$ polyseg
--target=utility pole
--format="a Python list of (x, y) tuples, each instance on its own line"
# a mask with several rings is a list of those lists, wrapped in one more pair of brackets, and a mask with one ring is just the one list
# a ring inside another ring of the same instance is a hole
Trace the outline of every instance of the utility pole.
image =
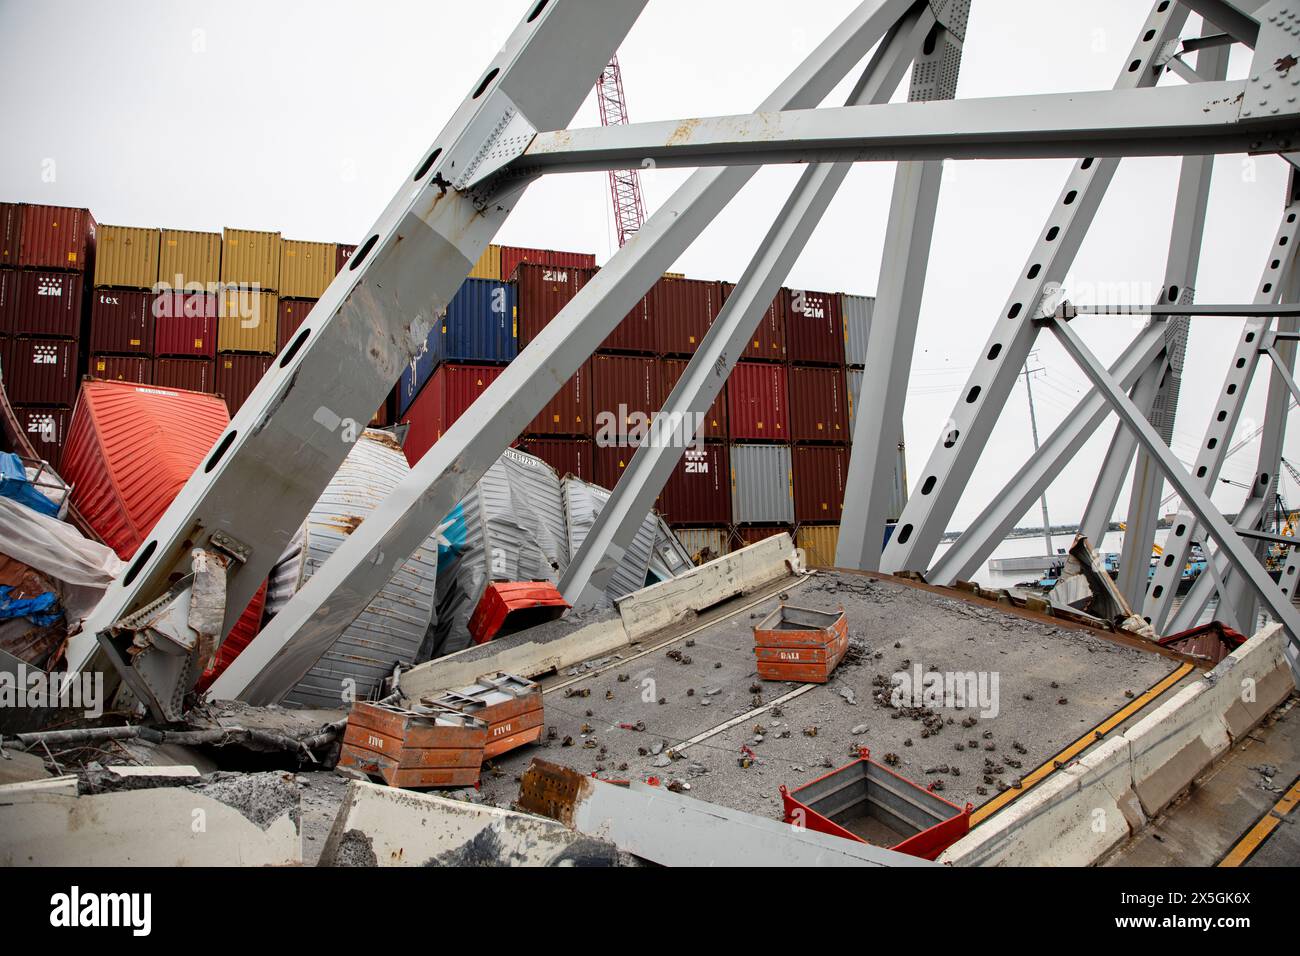
[[(1036, 418), (1036, 414), (1031, 385), (1031, 375), (1043, 371), (1042, 367), (1030, 370), (1027, 361), (1023, 370), (1027, 391), (1033, 446), (1036, 455), (1039, 449), (1039, 439)], [(1046, 555), (1050, 557), (1055, 553), (1053, 546), (1046, 494), (1045, 490), (1040, 500), (1042, 516), (1044, 541), (1046, 546)], [(1030, 358), (1036, 354), (1031, 352)]]

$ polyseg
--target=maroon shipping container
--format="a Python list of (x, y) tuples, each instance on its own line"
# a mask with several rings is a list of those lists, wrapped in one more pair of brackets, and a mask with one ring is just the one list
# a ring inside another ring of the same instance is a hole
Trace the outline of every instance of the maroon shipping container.
[(789, 534), (793, 539), (793, 531), (790, 526), (780, 525), (752, 525), (748, 526), (738, 526), (732, 529), (731, 537), (733, 550), (748, 546), (778, 534)]
[(715, 281), (669, 278), (665, 277), (657, 281), (647, 297), (650, 319), (655, 338), (655, 351), (662, 355), (693, 355), (719, 313), (723, 301), (722, 284)]
[(141, 291), (96, 289), (91, 292), (90, 348), (92, 352), (152, 355), (155, 341), (154, 293)]
[[(727, 387), (725, 381), (706, 415), (702, 437), (706, 439), (715, 439), (726, 440), (728, 436), (727, 421)], [(688, 360), (682, 359), (665, 358), (661, 360), (661, 404), (666, 403), (669, 395), (688, 365)]]
[(602, 344), (601, 350), (616, 352), (646, 354), (654, 354), (656, 350), (656, 340), (655, 327), (649, 311), (649, 294), (638, 301), (630, 312), (625, 316)]
[(850, 438), (848, 427), (846, 387), (844, 371), (839, 368), (797, 366), (791, 365), (788, 374), (788, 390), (790, 439), (795, 442), (847, 443)]
[(274, 362), (274, 356), (259, 354), (222, 354), (216, 362), (216, 393), (224, 397), (227, 407), (232, 418), (244, 403)]
[(0, 203), (0, 266), (18, 266), (21, 246), (21, 231), (23, 215), (23, 205), (18, 203)]
[(592, 414), (591, 369), (590, 362), (585, 362), (527, 427), (525, 435), (556, 435), (588, 437), (592, 435)]
[(792, 463), (795, 518), (797, 523), (838, 524), (842, 514), (849, 459), (848, 450), (842, 446), (795, 446), (792, 450)]
[(357, 247), (356, 245), (337, 244), (336, 251), (336, 274), (342, 271), (345, 266), (349, 263), (350, 259)]
[(501, 278), (509, 279), (521, 263), (571, 269), (590, 270), (596, 267), (595, 256), (591, 254), (508, 246), (501, 246)]
[(216, 393), (215, 374), (215, 360), (203, 358), (158, 358), (154, 364), (154, 384), (159, 387), (174, 388), (207, 393)]
[(787, 441), (789, 433), (786, 368), (781, 365), (739, 361), (734, 369), (727, 385), (729, 434), (733, 440), (760, 440)]
[(95, 354), (89, 360), (88, 374), (93, 378), (112, 381), (121, 381), (145, 385), (153, 384), (153, 360), (144, 356), (103, 355)]
[(590, 439), (546, 439), (526, 438), (519, 444), (522, 450), (541, 459), (557, 471), (560, 476), (571, 475), (588, 482), (595, 482), (594, 466), (593, 443)]
[[(781, 289), (772, 304), (764, 314), (750, 338), (749, 343), (739, 357), (743, 360), (786, 361), (786, 289)], [(727, 298), (735, 288), (735, 283), (721, 283), (724, 304)]]
[(635, 447), (617, 446), (602, 447), (597, 443), (594, 448), (593, 465), (594, 483), (606, 489), (613, 490), (624, 471), (631, 461), (636, 449)]
[(513, 274), (517, 287), (517, 330), (518, 346), (520, 351), (537, 336), (540, 332), (577, 293), (595, 270), (570, 267), (559, 267), (521, 263)]
[(4, 383), (10, 402), (16, 404), (71, 407), (76, 397), (78, 384), (76, 368), (77, 362), (77, 342), (65, 339), (18, 338), (9, 340), (4, 368)]
[(277, 330), (278, 350), (282, 351), (313, 308), (317, 300), (311, 299), (280, 299), (278, 307), (278, 319)]
[(503, 371), (502, 367), (445, 363), (437, 369), (423, 387), (403, 416), (401, 422), (409, 425), (404, 450), (409, 463), (414, 465), (489, 386)]
[(159, 293), (154, 303), (155, 329), (154, 356), (198, 357), (214, 358), (216, 354), (218, 319), (218, 297), (213, 293), (168, 291)]
[(681, 458), (661, 492), (656, 507), (671, 524), (684, 526), (727, 526), (731, 520), (731, 494), (728, 446), (720, 442), (706, 442), (699, 446), (686, 448)]
[(15, 406), (14, 412), (20, 426), (38, 456), (49, 462), (53, 467), (58, 468), (71, 412), (67, 409)]
[(28, 204), (23, 208), (19, 263), (23, 268), (52, 269), (89, 273), (93, 263), (96, 227), (95, 220), (88, 209)]
[(7, 269), (0, 269), (0, 337), (12, 334), (18, 303), (18, 292), (21, 279), (21, 273), (15, 270)]
[(657, 360), (647, 357), (597, 354), (591, 358), (593, 434), (599, 445), (609, 445), (623, 441), (629, 431), (635, 429), (643, 433), (651, 417), (662, 407), (660, 378)]
[(81, 330), (84, 278), (78, 273), (43, 271), (24, 272), (19, 275), (17, 303), (11, 319), (12, 334), (60, 338), (77, 338)]
[(792, 363), (811, 363), (844, 366), (844, 328), (840, 296), (836, 294), (784, 289), (786, 300), (786, 340), (788, 360)]

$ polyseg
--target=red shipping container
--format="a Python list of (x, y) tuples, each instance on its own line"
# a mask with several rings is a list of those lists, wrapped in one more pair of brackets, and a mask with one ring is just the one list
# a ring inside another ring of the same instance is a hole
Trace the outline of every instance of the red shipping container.
[(155, 340), (154, 293), (140, 291), (96, 289), (92, 293), (90, 329), (90, 348), (92, 352), (152, 355)]
[(153, 376), (153, 363), (150, 358), (143, 356), (124, 356), (95, 354), (90, 357), (88, 373), (92, 378), (138, 384), (152, 384)]
[(593, 471), (595, 484), (606, 489), (613, 490), (637, 450), (636, 447), (620, 446), (601, 446), (597, 443), (594, 448), (594, 456)]
[(719, 442), (706, 442), (699, 446), (686, 448), (681, 458), (661, 492), (656, 507), (671, 524), (686, 526), (725, 526), (731, 523), (731, 499), (729, 453), (726, 445)]
[(539, 458), (555, 469), (560, 476), (572, 475), (587, 482), (595, 482), (593, 441), (587, 439), (547, 439), (525, 438), (519, 447), (524, 451)]
[(514, 274), (517, 287), (517, 332), (518, 346), (521, 352), (581, 289), (594, 270), (569, 267), (558, 267), (521, 263)]
[(732, 529), (732, 546), (734, 550), (756, 543), (778, 534), (789, 534), (793, 539), (793, 532), (790, 527), (782, 525), (751, 525), (747, 526), (738, 526)]
[(21, 233), (23, 214), (23, 205), (18, 203), (0, 203), (0, 266), (18, 266), (21, 246)]
[(558, 267), (570, 269), (589, 270), (596, 268), (595, 256), (591, 254), (508, 246), (501, 246), (501, 277), (506, 280), (513, 276), (517, 267), (522, 263), (527, 263), (549, 267)]
[(21, 273), (15, 270), (7, 269), (0, 269), (0, 337), (12, 335), (18, 304), (18, 292), (21, 279)]
[(277, 328), (278, 350), (282, 352), (314, 306), (317, 300), (295, 299), (280, 299), (278, 306), (278, 321)]
[(93, 264), (96, 222), (88, 209), (28, 204), (23, 208), (19, 263), (23, 268), (52, 269), (89, 273)]
[(267, 584), (263, 583), (254, 596), (252, 600), (225, 638), (218, 651), (216, 660), (212, 668), (204, 672), (195, 686), (195, 691), (202, 692), (219, 676), (253, 639), (260, 631), (267, 589)]
[(656, 350), (656, 338), (655, 329), (649, 308), (649, 295), (640, 299), (602, 344), (600, 348), (608, 351), (647, 354), (654, 354)]
[(651, 324), (654, 331), (656, 352), (662, 355), (693, 355), (719, 313), (723, 299), (721, 282), (671, 278), (661, 278), (651, 290), (647, 298)]
[(214, 358), (216, 354), (218, 313), (219, 309), (218, 297), (213, 293), (168, 291), (160, 293), (153, 304), (156, 325), (154, 351), (155, 356), (201, 357)]
[[(715, 439), (726, 440), (728, 436), (727, 423), (727, 388), (725, 380), (714, 401), (706, 413), (702, 437), (706, 439)], [(687, 367), (688, 360), (667, 358), (661, 360), (662, 382), (661, 389), (662, 403), (666, 403), (670, 394)]]
[(232, 419), (274, 362), (274, 356), (259, 354), (223, 354), (216, 360), (216, 392), (224, 398)]
[(357, 247), (355, 244), (350, 245), (344, 244), (337, 244), (336, 251), (336, 274), (342, 271), (344, 267), (348, 265), (350, 259)]
[(729, 432), (733, 440), (769, 439), (775, 441), (788, 441), (787, 369), (781, 365), (747, 362), (738, 362), (734, 369), (727, 386)]
[(498, 366), (465, 365), (446, 363), (437, 369), (407, 410), (401, 421), (409, 425), (404, 449), (408, 462), (413, 466), (489, 386), (504, 370)]
[(790, 366), (788, 377), (790, 439), (796, 442), (823, 442), (846, 443), (849, 439), (846, 384), (843, 370), (839, 368)]
[(848, 449), (842, 447), (801, 445), (792, 448), (792, 462), (795, 517), (797, 523), (838, 524), (842, 514), (849, 459)]
[(84, 384), (69, 426), (61, 474), (73, 488), (72, 500), (92, 527), (123, 560), (129, 559), (142, 544), (191, 475), (226, 429), (229, 419), (224, 403), (213, 396), (116, 382), (89, 381)]
[(154, 361), (154, 384), (159, 387), (187, 390), (211, 394), (216, 392), (214, 360), (195, 358), (159, 358)]
[(662, 407), (660, 375), (657, 360), (647, 357), (598, 354), (592, 357), (593, 434), (598, 445), (620, 444), (630, 437), (638, 444), (634, 431), (644, 434), (652, 416)]
[(64, 443), (71, 413), (71, 409), (58, 409), (18, 406), (13, 409), (19, 426), (38, 455), (57, 469), (60, 463), (61, 450)]
[(528, 426), (525, 434), (580, 436), (590, 436), (592, 431), (591, 362), (585, 362)]
[(77, 395), (77, 342), (65, 339), (18, 338), (10, 340), (4, 371), (4, 383), (11, 404), (22, 404), (71, 407)]
[(841, 301), (839, 294), (813, 292), (802, 290), (784, 290), (786, 299), (786, 340), (788, 360), (792, 363), (811, 363), (844, 366), (844, 329)]
[(18, 283), (17, 305), (12, 315), (11, 327), (14, 334), (60, 338), (76, 338), (80, 336), (84, 282), (83, 276), (77, 273), (42, 271), (21, 273)]
[[(741, 360), (777, 361), (784, 362), (786, 358), (786, 289), (781, 289), (771, 305), (761, 318), (750, 338), (749, 343), (740, 355)], [(735, 288), (735, 283), (721, 283), (724, 303)]]

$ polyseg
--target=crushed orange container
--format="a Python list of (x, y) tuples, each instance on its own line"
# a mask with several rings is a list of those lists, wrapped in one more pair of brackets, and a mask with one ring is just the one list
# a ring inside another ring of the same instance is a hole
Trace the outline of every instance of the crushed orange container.
[(847, 618), (842, 606), (833, 612), (782, 604), (754, 628), (755, 651), (758, 675), (762, 680), (789, 681), (804, 683), (825, 683), (848, 650)]
[(337, 766), (371, 777), (378, 777), (391, 786), (411, 789), (471, 786), (478, 785), (488, 735), (488, 725), (485, 721), (457, 711), (425, 706), (406, 708), (371, 702), (356, 702), (351, 709)]
[(468, 623), (473, 644), (484, 644), (496, 637), (504, 636), (542, 623), (560, 618), (570, 606), (550, 582), (495, 582), (487, 586)]
[(543, 695), (537, 683), (514, 675), (499, 673), (493, 676), (480, 678), (475, 684), (446, 692), (423, 701), (430, 706), (455, 710), (488, 722), (488, 739), (484, 753), (485, 758), (491, 758), (536, 741), (540, 737), (544, 723)]

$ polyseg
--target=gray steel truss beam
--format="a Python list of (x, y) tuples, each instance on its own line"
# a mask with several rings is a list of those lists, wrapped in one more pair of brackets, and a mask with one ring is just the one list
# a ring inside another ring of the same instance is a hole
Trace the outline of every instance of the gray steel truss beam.
[[(1216, 551), (1211, 555), (1207, 555), (1207, 566), (1213, 567), (1213, 574), (1204, 574), (1197, 578), (1170, 619), (1167, 633), (1172, 634), (1184, 631), (1194, 626), (1222, 584), (1231, 579), (1231, 568), (1224, 553)], [(1238, 514), (1233, 527), (1239, 531), (1257, 526), (1264, 511), (1264, 498), (1260, 496), (1248, 497)], [(1278, 582), (1284, 593), (1289, 593), (1286, 580)]]
[(1233, 528), (1217, 510), (1200, 484), (1184, 471), (1177, 458), (1134, 404), (1067, 323), (1048, 319), (1053, 332), (1066, 350), (1097, 388), (1101, 390), (1122, 421), (1133, 430), (1146, 451), (1159, 463), (1167, 479), (1177, 490), (1222, 550), (1236, 573), (1244, 577), (1261, 600), (1290, 633), (1293, 643), (1300, 632), (1300, 613), (1274, 583)]
[[(682, 435), (678, 423), (699, 421), (717, 396), (756, 327), (852, 166), (846, 164), (813, 166), (806, 170), (672, 391), (645, 443), (635, 451), (580, 549), (560, 580), (560, 591), (574, 608), (595, 605), (603, 599), (611, 573), (619, 566), (659, 492), (675, 468), (693, 434)], [(850, 102), (888, 102), (936, 22), (929, 6), (919, 5), (884, 40), (850, 97)]]
[(1260, 29), (1259, 20), (1253, 16), (1254, 11), (1263, 4), (1258, 0), (1247, 0), (1247, 2), (1229, 2), (1229, 0), (1180, 0), (1184, 5), (1229, 34), (1232, 38), (1253, 48), (1256, 44)]
[[(589, 91), (593, 80), (639, 16), (646, 0), (616, 0), (599, 4), (554, 0), (532, 7), (368, 233), (347, 268), (337, 276), (261, 382), (70, 645), (68, 668), (107, 667), (95, 644), (100, 637), (127, 679), (134, 666), (121, 666), (130, 652), (108, 632), (124, 617), (166, 594), (174, 581), (190, 572), (192, 551), (205, 547), (218, 530), (242, 555), (229, 574), (223, 635), (232, 627), (351, 448), (351, 442), (382, 401), (509, 212), (517, 196), (506, 195), (490, 207), (453, 185), (473, 170), (498, 138), (569, 123)], [(192, 668), (171, 674), (177, 691), (184, 691), (199, 677)], [(158, 715), (154, 694), (170, 694), (172, 689), (132, 686)]]
[[(1087, 159), (1075, 164), (995, 324), (986, 345), (921, 473), (881, 559), (881, 569), (925, 571), (1033, 345), (1038, 329), (1032, 318), (1048, 284), (1059, 285), (1069, 269), (1117, 167), (1118, 159)], [(1155, 3), (1116, 80), (1116, 89), (1125, 90), (1154, 85), (1157, 75), (1150, 65), (1165, 42), (1177, 36), (1187, 14), (1178, 4)], [(1136, 61), (1138, 69), (1128, 69)]]
[[(755, 174), (757, 166), (702, 170), (695, 172), (502, 373), (270, 623), (210, 688), (214, 699), (237, 697), (253, 702), (274, 702), (303, 674), (384, 585), (398, 565), (404, 562), (621, 320), (636, 302)], [(866, 0), (758, 107), (762, 111), (808, 108), (817, 104), (913, 6), (912, 0)], [(572, 50), (556, 52), (557, 66), (573, 74)], [(580, 50), (585, 31), (576, 25), (566, 45)], [(587, 71), (583, 82), (588, 89), (599, 66)], [(604, 66), (610, 50), (594, 56)]]

